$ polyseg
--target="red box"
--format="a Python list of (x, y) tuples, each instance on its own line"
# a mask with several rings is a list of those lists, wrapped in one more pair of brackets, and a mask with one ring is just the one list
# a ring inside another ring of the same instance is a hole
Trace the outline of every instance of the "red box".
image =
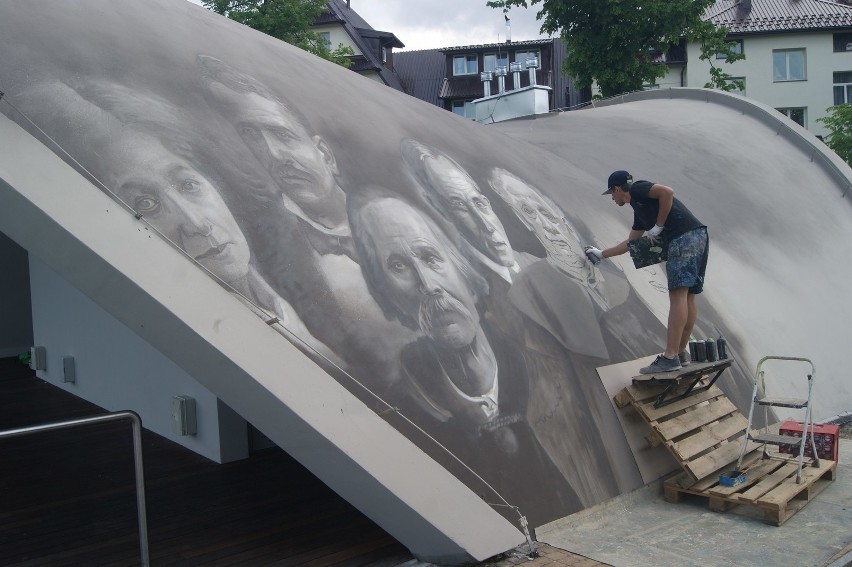
[[(839, 425), (813, 424), (814, 440), (816, 447), (818, 457), (822, 459), (838, 461), (839, 437), (839, 433), (840, 429)], [(801, 438), (803, 426), (802, 422), (787, 420), (781, 426), (778, 434)], [(799, 442), (797, 438), (795, 444), (783, 445), (779, 445), (779, 451), (785, 453), (799, 455)], [(812, 457), (811, 445), (808, 439), (805, 443), (805, 456)]]

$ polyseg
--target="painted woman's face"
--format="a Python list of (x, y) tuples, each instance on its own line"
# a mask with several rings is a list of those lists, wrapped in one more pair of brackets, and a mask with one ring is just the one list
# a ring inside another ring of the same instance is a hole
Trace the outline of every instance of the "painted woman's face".
[(171, 153), (156, 140), (145, 135), (131, 140), (131, 151), (124, 152), (125, 158), (133, 162), (129, 164), (123, 164), (121, 176), (117, 183), (119, 196), (144, 218), (208, 270), (227, 282), (233, 282), (246, 276), (250, 259), (249, 244), (231, 212), (211, 182), (183, 159)]

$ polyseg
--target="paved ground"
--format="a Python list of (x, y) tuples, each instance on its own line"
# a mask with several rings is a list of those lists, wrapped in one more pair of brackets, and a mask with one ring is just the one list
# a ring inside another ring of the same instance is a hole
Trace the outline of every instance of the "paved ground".
[[(541, 567), (545, 566), (558, 567), (562, 566), (571, 567), (588, 567), (609, 566), (610, 564), (601, 562), (571, 551), (543, 542), (536, 542), (538, 557), (531, 557), (529, 547), (525, 544), (499, 558), (495, 558), (481, 565), (489, 567), (510, 567), (527, 565), (531, 567)], [(809, 564), (815, 567), (852, 567), (852, 531), (848, 537), (848, 545), (836, 552), (828, 560), (815, 558), (813, 563)], [(841, 426), (841, 439), (852, 439), (852, 422)], [(799, 530), (795, 530), (800, 538), (805, 536), (819, 539), (819, 530), (815, 533)], [(846, 449), (852, 447), (850, 444), (844, 444)], [(712, 548), (702, 553), (712, 553)], [(791, 523), (788, 529), (795, 529)], [(749, 522), (748, 518), (741, 521)]]

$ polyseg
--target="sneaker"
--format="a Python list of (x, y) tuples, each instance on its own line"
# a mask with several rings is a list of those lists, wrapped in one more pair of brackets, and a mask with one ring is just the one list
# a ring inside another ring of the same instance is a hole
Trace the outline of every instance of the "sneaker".
[(682, 368), (682, 367), (678, 358), (672, 359), (667, 358), (664, 354), (659, 354), (651, 365), (640, 369), (640, 374), (658, 374), (678, 370)]
[(683, 351), (678, 354), (678, 356), (681, 366), (686, 366), (690, 365), (691, 361), (691, 357), (689, 351)]

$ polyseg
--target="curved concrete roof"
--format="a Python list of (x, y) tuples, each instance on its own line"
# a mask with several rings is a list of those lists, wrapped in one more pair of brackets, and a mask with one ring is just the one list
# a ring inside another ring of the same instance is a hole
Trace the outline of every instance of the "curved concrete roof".
[[(764, 354), (803, 355), (816, 361), (817, 418), (849, 408), (850, 393), (841, 358), (848, 306), (840, 295), (851, 269), (844, 261), (852, 230), (844, 194), (850, 175), (844, 165), (821, 166), (822, 153), (793, 126), (747, 103), (697, 91), (676, 99), (673, 95), (486, 127), (452, 115), (183, 1), (82, 0), (75, 2), (4, 2), (0, 22), (0, 104), (5, 151), (0, 156), (0, 229), (180, 366), (423, 559), (446, 562), (480, 560), (521, 543), (522, 515), (534, 526), (641, 486), (646, 480), (596, 369), (657, 353), (664, 340), (666, 293), (660, 267), (637, 271), (620, 259), (593, 268), (581, 253), (585, 243), (612, 244), (625, 237), (631, 219), (600, 195), (608, 172), (619, 167), (669, 185), (711, 229), (711, 261), (697, 335), (726, 335), (736, 363), (722, 386), (742, 408), (748, 400), (753, 363)], [(534, 200), (541, 217), (526, 218), (525, 198)], [(794, 389), (794, 376), (778, 380), (784, 392)]]

